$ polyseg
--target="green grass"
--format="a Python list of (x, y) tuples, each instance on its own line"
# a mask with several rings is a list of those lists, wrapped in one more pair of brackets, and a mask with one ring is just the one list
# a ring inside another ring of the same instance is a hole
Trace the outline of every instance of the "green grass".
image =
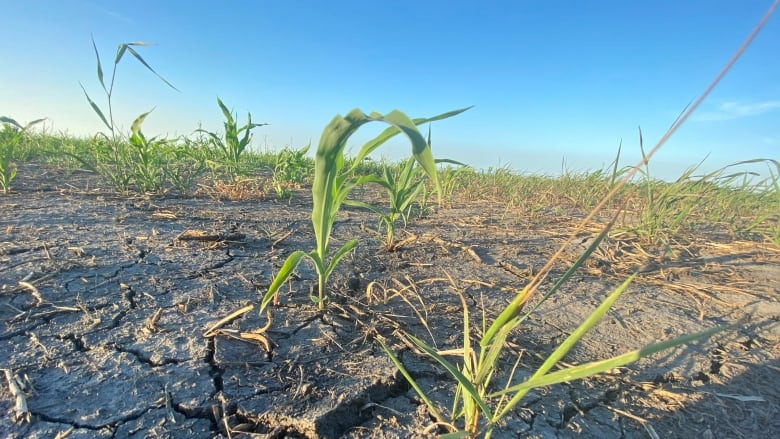
[[(770, 242), (780, 245), (780, 162), (772, 159), (751, 159), (700, 175), (695, 171), (702, 166), (696, 164), (674, 181), (657, 180), (648, 172), (639, 174), (617, 193), (607, 205), (605, 213), (625, 205), (625, 212), (616, 224), (613, 235), (633, 235), (649, 243), (664, 243), (672, 237), (695, 236), (717, 229), (735, 239)], [(612, 167), (586, 172), (565, 171), (559, 176), (521, 174), (504, 167), (476, 170), (472, 168), (443, 164), (437, 167), (438, 180), (442, 188), (443, 207), (465, 203), (490, 201), (503, 204), (508, 212), (506, 220), (543, 218), (552, 215), (564, 217), (591, 209), (614, 185)], [(221, 172), (220, 156), (203, 136), (194, 135), (188, 138), (169, 139), (151, 150), (155, 157), (140, 158), (151, 151), (140, 151), (126, 158), (125, 166), (130, 170), (127, 186), (130, 190), (142, 192), (153, 188), (143, 185), (144, 166), (153, 163), (163, 169), (153, 192), (191, 195), (200, 185), (213, 186), (214, 182), (230, 182), (233, 177)], [(44, 163), (70, 170), (81, 168), (95, 169), (98, 159), (89, 157), (108, 147), (106, 138), (99, 136), (88, 138), (46, 132), (30, 127), (18, 141), (13, 150), (13, 163)], [(249, 148), (240, 156), (239, 165), (246, 174), (267, 180), (268, 191), (279, 198), (289, 198), (292, 189), (312, 185), (315, 161), (301, 148)], [(378, 161), (369, 159), (356, 163), (346, 156), (347, 163), (354, 167), (356, 175), (381, 175), (386, 171), (399, 176), (407, 162)], [(375, 206), (387, 212), (393, 207), (389, 197), (369, 200)], [(12, 134), (8, 126), (0, 137), (5, 145)], [(120, 150), (132, 151), (135, 147), (127, 140)], [(435, 194), (433, 186), (425, 186), (422, 193)], [(757, 165), (765, 170), (758, 175), (755, 170)], [(424, 204), (422, 194), (417, 201)]]

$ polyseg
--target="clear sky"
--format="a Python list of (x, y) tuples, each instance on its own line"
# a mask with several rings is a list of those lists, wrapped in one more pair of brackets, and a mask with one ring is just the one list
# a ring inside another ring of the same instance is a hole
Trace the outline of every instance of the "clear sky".
[[(134, 41), (154, 42), (155, 46), (138, 48), (142, 56), (181, 92), (169, 88), (128, 56), (119, 64), (113, 104), (118, 125), (127, 130), (135, 116), (155, 107), (144, 126), (146, 134), (189, 135), (200, 124), (209, 131), (221, 130), (222, 116), (215, 102), (218, 96), (244, 120), (248, 110), (256, 121), (271, 124), (254, 130), (257, 147), (318, 145), (320, 133), (333, 116), (358, 107), (366, 112), (398, 109), (416, 118), (474, 105), (466, 114), (433, 125), (433, 154), (483, 168), (507, 165), (520, 172), (559, 174), (564, 159), (569, 170), (596, 170), (610, 163), (622, 138), (625, 165), (639, 157), (638, 127), (642, 127), (647, 148), (652, 146), (679, 114), (711, 81), (771, 4), (771, 0), (521, 1), (318, 1), (0, 0), (3, 24), (0, 28), (0, 112), (21, 122), (48, 116), (47, 128), (77, 135), (92, 134), (104, 128), (85, 100), (79, 81), (99, 105), (104, 105), (90, 38), (94, 35), (108, 79), (118, 43)], [(709, 170), (740, 160), (761, 157), (780, 158), (780, 20), (779, 12), (700, 110), (663, 149), (650, 168), (658, 177), (671, 178), (709, 155), (704, 167)], [(407, 147), (398, 142), (378, 151), (393, 160), (409, 152)], [(378, 124), (360, 131), (356, 140), (366, 139), (381, 128)]]

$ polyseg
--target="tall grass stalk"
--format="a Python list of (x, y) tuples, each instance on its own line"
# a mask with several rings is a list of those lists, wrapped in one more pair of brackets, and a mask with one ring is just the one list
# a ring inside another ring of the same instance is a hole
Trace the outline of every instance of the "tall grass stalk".
[[(95, 149), (91, 156), (72, 155), (73, 157), (108, 181), (117, 189), (125, 192), (136, 176), (140, 177), (140, 185), (144, 187), (149, 185), (148, 175), (135, 175), (134, 171), (140, 170), (144, 172), (152, 171), (142, 164), (138, 168), (135, 164), (135, 155), (131, 148), (145, 148), (147, 153), (153, 152), (158, 153), (155, 149), (160, 143), (149, 143), (142, 145), (136, 142), (143, 140), (130, 138), (130, 142), (135, 144), (129, 145), (116, 127), (113, 111), (113, 96), (117, 70), (118, 66), (125, 54), (129, 53), (140, 63), (167, 85), (173, 89), (178, 91), (174, 86), (154, 70), (135, 49), (135, 47), (148, 46), (152, 44), (144, 42), (133, 42), (119, 44), (115, 55), (109, 84), (106, 86), (102, 62), (94, 38), (92, 42), (97, 64), (97, 77), (106, 98), (106, 112), (90, 97), (83, 84), (79, 83), (90, 106), (109, 131), (101, 135), (103, 141), (98, 140), (95, 144)], [(135, 119), (142, 121), (150, 113), (147, 112)], [(146, 159), (152, 158), (148, 155)]]

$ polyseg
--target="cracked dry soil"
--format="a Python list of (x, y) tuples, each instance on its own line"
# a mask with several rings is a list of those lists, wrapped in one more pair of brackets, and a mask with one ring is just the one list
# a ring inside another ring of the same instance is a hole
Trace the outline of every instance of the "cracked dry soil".
[[(268, 333), (271, 350), (230, 336), (227, 330), (250, 331), (265, 326), (266, 320), (253, 311), (231, 321), (220, 336), (204, 338), (205, 329), (237, 309), (257, 301), (286, 257), (292, 250), (312, 248), (309, 193), (296, 193), (290, 201), (219, 201), (207, 198), (123, 197), (99, 188), (93, 175), (79, 172), (67, 176), (49, 167), (22, 166), (15, 192), (0, 199), (0, 366), (15, 376), (26, 398), (30, 420), (19, 419), (8, 383), (0, 385), (0, 436), (33, 438), (132, 437), (201, 438), (226, 437), (310, 438), (421, 437), (432, 422), (421, 402), (374, 340), (385, 336), (409, 370), (436, 403), (449, 408), (454, 389), (447, 375), (396, 337), (400, 328), (444, 349), (457, 349), (462, 337), (462, 308), (455, 287), (467, 297), (474, 331), (481, 329), (482, 311), (492, 320), (573, 229), (576, 212), (523, 215), (498, 204), (465, 202), (415, 220), (400, 236), (413, 238), (394, 253), (384, 251), (374, 230), (375, 219), (361, 211), (342, 210), (333, 233), (336, 244), (357, 236), (362, 243), (333, 273), (327, 310), (319, 313), (308, 297), (317, 284), (314, 269), (304, 262), (280, 295)], [(596, 377), (533, 391), (505, 421), (495, 437), (780, 437), (780, 327), (780, 259), (778, 249), (760, 243), (734, 241), (711, 231), (710, 237), (691, 240), (673, 255), (640, 261), (646, 269), (600, 324), (564, 360), (574, 364), (615, 355), (657, 341), (744, 318), (740, 328)], [(548, 353), (631, 271), (631, 259), (639, 254), (629, 241), (610, 241), (567, 285), (512, 335), (496, 383), (503, 383), (519, 356), (515, 382), (530, 375)], [(548, 283), (556, 280), (566, 267), (564, 261), (555, 268)]]

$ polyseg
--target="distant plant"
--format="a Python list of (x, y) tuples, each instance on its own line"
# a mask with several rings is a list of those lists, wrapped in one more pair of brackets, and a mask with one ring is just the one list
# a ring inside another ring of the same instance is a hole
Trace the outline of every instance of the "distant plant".
[(35, 125), (44, 121), (46, 119), (37, 119), (23, 126), (10, 117), (2, 116), (0, 121), (3, 125), (3, 130), (0, 134), (0, 188), (2, 188), (4, 194), (9, 194), (11, 187), (11, 183), (17, 175), (17, 169), (13, 161), (16, 149), (28, 129)]
[[(371, 177), (359, 176), (355, 174), (355, 169), (369, 154), (394, 136), (402, 132), (407, 136), (411, 144), (413, 156), (438, 189), (438, 183), (434, 159), (428, 144), (417, 128), (419, 124), (455, 116), (467, 109), (462, 109), (446, 113), (427, 119), (410, 119), (402, 112), (395, 110), (385, 115), (374, 113), (367, 115), (356, 108), (344, 117), (337, 115), (323, 131), (315, 159), (315, 169), (312, 190), (313, 199), (312, 218), (316, 244), (315, 248), (308, 252), (297, 250), (290, 254), (262, 299), (260, 307), (261, 313), (275, 296), (278, 290), (290, 276), (304, 256), (311, 260), (318, 274), (318, 295), (310, 297), (320, 309), (324, 309), (326, 297), (325, 290), (329, 278), (341, 259), (359, 244), (354, 238), (332, 253), (329, 243), (332, 230), (338, 211), (353, 188), (357, 185), (368, 181)], [(392, 125), (363, 146), (349, 167), (345, 167), (344, 149), (349, 138), (363, 125), (374, 120)]]
[[(151, 186), (157, 187), (158, 183), (154, 182), (157, 171), (151, 170), (152, 162), (157, 160), (162, 152), (160, 148), (165, 142), (161, 140), (148, 141), (134, 132), (128, 142), (116, 128), (113, 113), (113, 95), (117, 69), (119, 63), (127, 52), (134, 57), (145, 67), (171, 88), (178, 91), (175, 87), (156, 72), (133, 47), (152, 45), (144, 42), (135, 42), (119, 44), (114, 60), (110, 83), (106, 86), (100, 55), (93, 38), (92, 42), (97, 62), (97, 77), (106, 97), (107, 112), (101, 109), (91, 98), (82, 84), (80, 85), (91, 107), (110, 132), (96, 137), (94, 150), (92, 156), (71, 155), (85, 166), (93, 170), (119, 190), (126, 191), (132, 183), (136, 183), (142, 191)], [(150, 112), (146, 112), (137, 118), (133, 125), (140, 132), (140, 124)]]
[(456, 192), (464, 182), (464, 177), (466, 172), (472, 170), (472, 168), (464, 164), (452, 161), (445, 161), (449, 165), (455, 165), (455, 167), (451, 166), (447, 166), (439, 169), (439, 178), (441, 182), (442, 190), (441, 196), (447, 206), (451, 206)]
[(150, 112), (146, 112), (136, 118), (131, 127), (131, 135), (129, 139), (129, 144), (132, 148), (130, 152), (132, 154), (130, 162), (132, 167), (131, 171), (132, 179), (139, 190), (143, 192), (158, 192), (163, 188), (166, 176), (164, 164), (165, 160), (164, 148), (168, 142), (165, 139), (159, 140), (155, 137), (148, 140), (141, 130), (141, 125)]
[(240, 127), (231, 112), (224, 104), (219, 97), (217, 101), (225, 119), (224, 126), (224, 133), (221, 137), (218, 133), (204, 130), (199, 128), (196, 132), (203, 133), (207, 135), (210, 139), (212, 144), (219, 153), (222, 163), (227, 173), (231, 179), (235, 180), (241, 175), (240, 160), (242, 155), (251, 142), (251, 130), (255, 128), (267, 125), (267, 123), (253, 123), (251, 117), (251, 113), (248, 113), (246, 124)]
[(310, 175), (311, 164), (311, 160), (306, 158), (310, 145), (304, 147), (296, 150), (289, 148), (284, 148), (275, 157), (273, 173), (273, 181), (277, 199), (289, 198), (291, 194), (290, 185), (295, 185), (303, 183), (306, 178)]
[(207, 165), (208, 158), (206, 152), (200, 145), (186, 138), (182, 139), (183, 144), (170, 145), (166, 150), (166, 159), (163, 164), (163, 170), (166, 181), (170, 183), (176, 191), (183, 195), (190, 193), (196, 185), (197, 181), (205, 174), (208, 168)]
[(384, 225), (386, 232), (385, 247), (386, 251), (393, 251), (395, 247), (395, 232), (396, 222), (401, 218), (405, 227), (408, 221), (409, 213), (413, 203), (418, 197), (424, 187), (425, 180), (419, 175), (422, 168), (417, 166), (415, 158), (410, 158), (400, 164), (396, 170), (388, 166), (384, 167), (382, 177), (371, 175), (364, 178), (365, 182), (378, 184), (385, 189), (389, 199), (389, 207), (387, 211), (376, 205), (364, 201), (347, 199), (345, 204), (370, 210), (378, 215), (380, 219), (380, 224)]

